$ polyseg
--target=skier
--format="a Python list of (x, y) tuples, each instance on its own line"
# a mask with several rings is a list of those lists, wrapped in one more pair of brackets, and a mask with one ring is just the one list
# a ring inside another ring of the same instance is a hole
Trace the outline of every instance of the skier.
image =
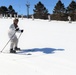
[(23, 30), (20, 30), (18, 26), (18, 22), (19, 20), (18, 19), (14, 19), (13, 22), (13, 23), (9, 28), (8, 35), (11, 40), (10, 41), (10, 53), (16, 53), (16, 50), (20, 50), (21, 49), (17, 47), (18, 43), (18, 39), (15, 33), (17, 32), (21, 32), (22, 34)]

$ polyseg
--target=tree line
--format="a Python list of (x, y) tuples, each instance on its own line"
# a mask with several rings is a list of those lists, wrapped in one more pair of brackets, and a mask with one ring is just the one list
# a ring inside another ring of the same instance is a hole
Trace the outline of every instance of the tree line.
[[(33, 14), (34, 18), (39, 19), (48, 19), (48, 15), (50, 15), (52, 21), (53, 20), (62, 20), (66, 21), (69, 19), (67, 18), (69, 15), (74, 22), (76, 19), (76, 2), (73, 0), (71, 2), (66, 8), (64, 4), (64, 2), (63, 4), (61, 0), (58, 0), (58, 1), (54, 7), (53, 12), (52, 14), (48, 13), (48, 9), (45, 7), (43, 3), (39, 1), (35, 6), (34, 4), (34, 10), (33, 8), (34, 13)], [(18, 13), (16, 12), (15, 11), (12, 6), (13, 5), (9, 5), (9, 7), (8, 8), (4, 6), (1, 6), (0, 9), (0, 14), (4, 14), (2, 15), (7, 14), (9, 16), (11, 13), (13, 15)], [(51, 5), (50, 4), (50, 6), (51, 6)], [(30, 15), (29, 16), (30, 18)]]
[(9, 17), (11, 13), (12, 16), (14, 16), (15, 13), (17, 16), (17, 12), (15, 12), (15, 11), (12, 6), (13, 5), (9, 5), (9, 7), (3, 6), (0, 7), (0, 14), (5, 15), (7, 14)]
[(76, 2), (73, 0), (71, 2), (67, 7), (65, 7), (61, 0), (58, 0), (58, 1), (55, 6), (53, 10), (53, 13), (52, 14), (48, 13), (48, 11), (44, 5), (40, 2), (39, 3), (35, 5), (34, 14), (35, 18), (46, 19), (48, 18), (48, 14), (49, 16), (50, 14), (51, 20), (62, 20), (67, 21), (69, 19), (67, 18), (69, 15), (74, 22), (76, 19)]

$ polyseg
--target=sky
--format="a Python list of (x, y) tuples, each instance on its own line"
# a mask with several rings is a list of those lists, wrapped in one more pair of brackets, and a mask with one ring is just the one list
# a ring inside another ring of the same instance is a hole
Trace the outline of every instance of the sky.
[[(28, 1), (30, 5), (29, 12), (29, 14), (33, 14), (34, 5), (35, 5), (40, 1), (42, 2), (42, 5), (43, 3), (46, 8), (47, 10), (48, 8), (48, 12), (51, 13), (52, 13), (52, 12), (54, 8), (54, 7), (58, 1), (59, 0), (4, 0), (0, 0), (0, 6), (4, 6), (9, 7), (9, 5), (12, 5), (16, 12), (21, 15), (21, 14), (26, 15), (27, 15), (27, 9), (26, 5)], [(62, 4), (63, 2), (66, 8), (69, 4), (69, 2), (70, 4), (72, 0), (61, 0), (62, 2)]]

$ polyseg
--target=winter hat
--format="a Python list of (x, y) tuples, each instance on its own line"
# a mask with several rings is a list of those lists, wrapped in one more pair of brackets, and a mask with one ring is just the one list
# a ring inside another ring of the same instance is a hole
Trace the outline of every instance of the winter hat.
[(18, 22), (19, 20), (15, 18), (14, 21), (15, 23), (15, 21)]

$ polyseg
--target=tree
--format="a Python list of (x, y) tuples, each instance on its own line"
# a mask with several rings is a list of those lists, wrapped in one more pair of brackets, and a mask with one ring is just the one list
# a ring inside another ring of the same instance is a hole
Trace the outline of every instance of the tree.
[(76, 2), (73, 0), (72, 1), (67, 8), (66, 13), (67, 11), (67, 13), (71, 18), (74, 22), (76, 19)]
[(17, 14), (13, 8), (12, 5), (9, 5), (8, 10), (8, 15), (10, 16), (11, 13), (12, 15), (13, 17), (15, 13), (16, 16)]
[(58, 0), (58, 1), (55, 6), (53, 10), (53, 14), (51, 16), (52, 19), (57, 20), (67, 20), (66, 14), (66, 10), (64, 4), (60, 1), (62, 0)]
[(67, 13), (75, 13), (76, 11), (76, 2), (73, 0), (72, 1), (67, 8)]
[(55, 7), (54, 8), (53, 13), (57, 14), (58, 13), (65, 13), (65, 7), (63, 3), (62, 4), (61, 0), (57, 0), (59, 1), (57, 2)]
[(15, 11), (12, 6), (13, 5), (9, 5), (8, 9), (9, 13), (15, 13)]
[(0, 8), (0, 12), (2, 12), (2, 14), (7, 14), (8, 9), (6, 8), (8, 7), (2, 6)]
[(48, 13), (48, 11), (44, 5), (39, 1), (35, 6), (35, 9), (33, 10), (34, 12), (34, 17), (37, 18), (43, 19), (47, 19)]
[(17, 14), (11, 5), (10, 4), (8, 8), (5, 6), (1, 6), (0, 9), (0, 14), (6, 15), (6, 13), (9, 17), (10, 14), (14, 15), (14, 14), (18, 15)]

